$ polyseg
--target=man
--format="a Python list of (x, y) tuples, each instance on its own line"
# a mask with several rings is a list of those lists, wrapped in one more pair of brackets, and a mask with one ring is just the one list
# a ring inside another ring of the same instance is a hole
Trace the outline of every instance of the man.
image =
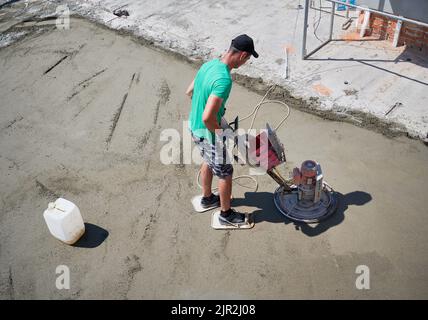
[[(202, 65), (195, 78), (189, 86), (186, 92), (192, 99), (192, 106), (189, 118), (189, 126), (194, 142), (199, 148), (204, 161), (201, 170), (201, 179), (203, 191), (203, 196), (201, 202), (202, 207), (207, 208), (221, 205), (220, 222), (224, 224), (239, 224), (245, 222), (245, 215), (237, 212), (231, 208), (232, 177), (233, 171), (232, 165), (223, 161), (218, 161), (219, 157), (225, 159), (224, 149), (215, 147), (223, 143), (220, 141), (222, 132), (220, 124), (225, 111), (225, 105), (231, 91), (232, 83), (230, 72), (232, 68), (238, 68), (247, 62), (252, 54), (256, 59), (258, 55), (254, 49), (254, 42), (248, 35), (244, 34), (232, 40), (230, 48), (222, 58), (212, 60)], [(218, 186), (219, 196), (212, 194), (212, 184), (213, 174), (219, 178)]]

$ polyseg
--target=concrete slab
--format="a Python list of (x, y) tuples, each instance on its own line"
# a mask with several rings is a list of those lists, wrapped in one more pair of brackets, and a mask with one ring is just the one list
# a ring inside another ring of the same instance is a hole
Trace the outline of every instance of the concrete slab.
[[(166, 49), (178, 52), (190, 58), (206, 60), (219, 55), (228, 48), (231, 39), (238, 34), (247, 33), (254, 38), (261, 58), (255, 59), (236, 73), (254, 78), (260, 78), (267, 83), (273, 82), (279, 84), (295, 97), (304, 99), (307, 103), (302, 109), (310, 111), (314, 109), (329, 113), (337, 119), (346, 119), (358, 125), (374, 128), (390, 133), (403, 132), (415, 137), (425, 138), (428, 131), (428, 112), (426, 107), (428, 78), (428, 58), (402, 48), (393, 48), (390, 43), (367, 38), (360, 42), (354, 24), (347, 30), (342, 30), (342, 25), (346, 20), (343, 12), (338, 11), (334, 24), (333, 42), (327, 45), (309, 60), (303, 61), (301, 55), (303, 24), (303, 0), (288, 0), (277, 2), (256, 2), (251, 0), (214, 2), (208, 0), (176, 1), (167, 0), (155, 1), (110, 0), (100, 2), (96, 0), (65, 1), (75, 13), (91, 18), (115, 29), (126, 30), (143, 37)], [(325, 1), (314, 1), (315, 7), (322, 7), (322, 11), (310, 9), (307, 45), (308, 53), (328, 37), (330, 22), (329, 3)], [(118, 17), (113, 14), (114, 8), (122, 7), (130, 13), (129, 17)], [(383, 125), (373, 125), (374, 120), (380, 121)], [(351, 11), (351, 17), (357, 14)]]
[[(278, 132), (278, 136), (285, 145), (288, 162), (284, 173), (309, 158), (319, 161), (328, 182), (341, 193), (339, 212), (323, 223), (315, 226), (295, 225), (276, 212), (272, 198), (276, 183), (268, 176), (257, 177), (260, 191), (253, 193), (240, 186), (234, 185), (234, 205), (241, 210), (255, 212), (255, 227), (247, 232), (218, 231), (210, 228), (210, 214), (194, 214), (189, 199), (198, 192), (195, 181), (198, 165), (163, 165), (158, 158), (164, 144), (159, 137), (163, 129), (174, 128), (180, 132), (189, 112), (189, 100), (183, 93), (196, 72), (195, 67), (160, 51), (147, 48), (132, 39), (82, 20), (73, 20), (69, 32), (46, 27), (43, 32), (31, 32), (19, 41), (0, 49), (0, 173), (2, 177), (0, 188), (0, 298), (5, 299), (35, 298), (40, 299), (160, 299), (252, 299), (321, 298), (336, 299), (405, 298), (427, 299), (428, 277), (426, 193), (428, 150), (423, 143), (402, 137), (392, 139), (346, 123), (328, 121), (293, 109), (288, 121)], [(90, 231), (79, 245), (74, 247), (62, 244), (50, 235), (42, 217), (43, 209), (58, 196), (62, 196), (78, 205)], [(237, 114), (247, 114), (262, 97), (238, 85), (234, 85), (227, 114), (232, 119)], [(55, 286), (57, 265), (70, 267), (70, 290), (58, 290)], [(370, 290), (358, 290), (355, 285), (359, 264), (370, 267)], [(273, 106), (261, 110), (254, 128), (278, 121), (278, 110)], [(248, 174), (248, 168), (236, 167), (236, 174)]]

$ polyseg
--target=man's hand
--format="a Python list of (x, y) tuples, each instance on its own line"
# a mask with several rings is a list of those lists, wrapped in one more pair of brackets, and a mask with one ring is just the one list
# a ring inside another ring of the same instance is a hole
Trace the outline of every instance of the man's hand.
[(194, 79), (190, 84), (187, 90), (186, 91), (186, 95), (188, 95), (191, 99), (193, 95), (194, 83)]
[(215, 133), (217, 129), (221, 129), (221, 128), (217, 121), (217, 113), (218, 113), (223, 101), (223, 99), (218, 97), (214, 95), (210, 95), (209, 97), (202, 116), (202, 119), (205, 125), (210, 131)]

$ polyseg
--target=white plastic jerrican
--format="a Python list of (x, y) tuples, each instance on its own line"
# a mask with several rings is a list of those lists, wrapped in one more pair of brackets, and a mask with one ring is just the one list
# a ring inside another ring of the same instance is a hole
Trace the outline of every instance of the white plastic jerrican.
[(73, 244), (85, 233), (85, 227), (79, 208), (73, 203), (62, 198), (59, 198), (54, 202), (49, 203), (48, 208), (45, 210), (43, 215), (49, 230), (53, 236), (67, 244)]

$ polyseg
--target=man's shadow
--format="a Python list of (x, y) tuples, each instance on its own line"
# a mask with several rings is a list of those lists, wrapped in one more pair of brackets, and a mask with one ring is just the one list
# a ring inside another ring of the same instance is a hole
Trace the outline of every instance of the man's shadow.
[(309, 224), (293, 221), (284, 216), (276, 207), (273, 200), (273, 193), (267, 192), (246, 192), (243, 198), (234, 198), (232, 204), (235, 207), (242, 206), (257, 207), (258, 210), (253, 211), (254, 222), (259, 223), (263, 221), (274, 223), (283, 223), (285, 224), (294, 223), (296, 230), (300, 230), (306, 235), (311, 237), (316, 236), (341, 223), (345, 218), (344, 214), (350, 205), (354, 205), (361, 206), (373, 200), (370, 194), (362, 191), (354, 191), (344, 195), (339, 192), (335, 192), (335, 194), (338, 199), (338, 205), (336, 211), (330, 216), (317, 224)]

